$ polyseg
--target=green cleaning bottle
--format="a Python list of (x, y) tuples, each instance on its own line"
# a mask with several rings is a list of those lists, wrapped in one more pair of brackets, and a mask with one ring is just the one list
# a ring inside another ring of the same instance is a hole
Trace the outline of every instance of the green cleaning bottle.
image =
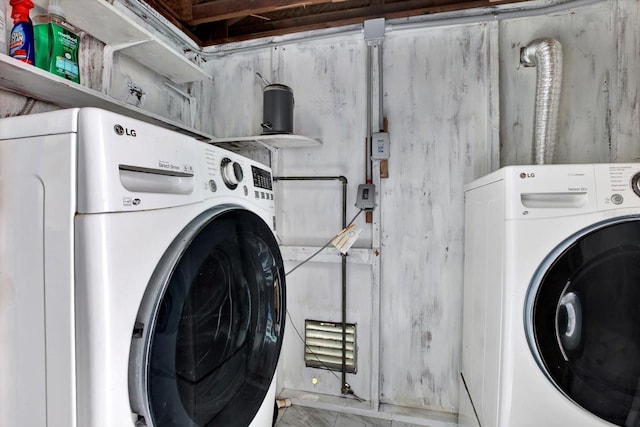
[(36, 67), (49, 71), (50, 53), (50, 22), (51, 20), (48, 14), (37, 15), (32, 19), (33, 23), (35, 55), (35, 63)]
[(64, 10), (53, 0), (49, 5), (47, 15), (35, 17), (34, 33), (36, 57), (35, 65), (54, 74), (80, 84), (79, 52), (80, 48), (80, 31), (66, 21)]

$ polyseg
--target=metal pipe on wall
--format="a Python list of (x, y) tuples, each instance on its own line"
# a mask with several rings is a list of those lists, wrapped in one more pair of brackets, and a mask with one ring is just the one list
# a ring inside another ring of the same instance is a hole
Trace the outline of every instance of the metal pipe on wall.
[[(378, 83), (377, 87), (378, 121), (377, 131), (384, 131), (384, 123), (383, 102), (384, 98), (383, 85), (383, 44), (386, 30), (384, 17), (365, 21), (364, 27), (364, 37), (368, 48), (367, 67), (368, 78), (367, 83), (367, 155), (366, 162), (369, 173), (367, 177), (367, 183), (373, 183), (379, 190), (381, 182), (380, 161), (372, 159), (373, 143), (373, 113), (374, 109), (373, 102), (374, 93), (373, 80), (374, 67), (377, 72)], [(372, 225), (372, 250), (376, 254), (371, 263), (372, 272), (371, 317), (371, 364), (372, 368), (371, 375), (370, 391), (372, 407), (378, 412), (380, 403), (380, 354), (381, 350), (380, 343), (380, 299), (381, 271), (380, 266), (381, 254), (381, 202), (378, 198), (378, 208), (373, 210), (367, 219)], [(373, 47), (377, 48), (377, 60), (375, 64), (372, 57)]]
[[(347, 276), (347, 254), (341, 254), (341, 279), (342, 283), (341, 290), (341, 315), (342, 337), (341, 377), (341, 393), (346, 394), (351, 391), (350, 387), (346, 380), (346, 322)], [(346, 228), (347, 224), (347, 187), (348, 181), (345, 176), (294, 176), (290, 177), (273, 177), (274, 181), (326, 181), (339, 180), (342, 184), (342, 229)]]
[(367, 44), (366, 67), (366, 93), (367, 97), (366, 102), (366, 139), (365, 162), (365, 177), (366, 183), (371, 183), (372, 177), (371, 156), (372, 132), (371, 128), (372, 124), (372, 51), (373, 47), (371, 44)]
[(384, 115), (383, 102), (384, 98), (383, 79), (383, 44), (379, 42), (378, 47), (378, 97), (379, 119), (379, 131), (384, 131)]
[(384, 25), (384, 18), (370, 20), (365, 22), (365, 41), (367, 46), (366, 65), (366, 136), (366, 183), (373, 183), (373, 161), (372, 157), (373, 129), (373, 113), (374, 109), (373, 102), (373, 66), (374, 68), (373, 53), (374, 49), (377, 49), (377, 56), (378, 86), (377, 90), (378, 100), (378, 126), (376, 131), (382, 131), (384, 127), (383, 106), (383, 73), (382, 44), (384, 37), (385, 26)]
[[(381, 161), (372, 161), (372, 182), (380, 192), (378, 199), (379, 206), (374, 211), (372, 215), (372, 248), (377, 255), (372, 263), (372, 347), (376, 353), (372, 358), (372, 363), (375, 367), (372, 375), (371, 394), (372, 404), (376, 411), (380, 411), (380, 394), (381, 372), (380, 356), (382, 348), (380, 344), (381, 340), (381, 307), (380, 303), (381, 293), (381, 261), (382, 257), (381, 238), (381, 213), (382, 209), (381, 172)], [(385, 119), (383, 106), (384, 96), (383, 63), (383, 44), (381, 41), (378, 45), (378, 101), (379, 131), (386, 131), (384, 123)]]
[(551, 38), (541, 38), (531, 41), (521, 52), (521, 62), (524, 66), (531, 67), (537, 66), (536, 75), (536, 88), (534, 122), (534, 160), (536, 164), (552, 163), (555, 149), (558, 143), (558, 122), (562, 75), (562, 47), (559, 41)]

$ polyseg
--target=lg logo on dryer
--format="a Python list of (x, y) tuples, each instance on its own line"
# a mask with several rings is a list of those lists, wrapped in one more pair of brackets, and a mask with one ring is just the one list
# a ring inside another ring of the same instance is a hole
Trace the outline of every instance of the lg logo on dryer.
[(119, 124), (115, 124), (117, 125), (114, 125), (114, 130), (116, 134), (120, 136), (125, 135), (133, 137), (137, 137), (135, 129), (131, 129), (125, 128)]
[(525, 173), (523, 172), (519, 175), (521, 179), (531, 178), (535, 178), (535, 173)]

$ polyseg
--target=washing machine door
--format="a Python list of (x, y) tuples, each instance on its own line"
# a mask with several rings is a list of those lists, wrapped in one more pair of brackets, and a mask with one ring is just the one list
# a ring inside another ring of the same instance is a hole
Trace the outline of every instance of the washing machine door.
[(599, 224), (579, 233), (560, 246), (548, 257), (531, 284), (526, 305), (525, 321), (530, 347), (541, 368), (558, 389), (574, 402), (599, 417), (619, 426), (640, 426), (640, 218), (626, 217)]
[(243, 209), (214, 209), (201, 215), (189, 224), (166, 251), (149, 284), (139, 311), (131, 345), (129, 390), (133, 412), (138, 415), (137, 425), (160, 427), (217, 426), (248, 426), (263, 402), (273, 379), (281, 347), (285, 318), (285, 279), (282, 258), (272, 232), (260, 217)]

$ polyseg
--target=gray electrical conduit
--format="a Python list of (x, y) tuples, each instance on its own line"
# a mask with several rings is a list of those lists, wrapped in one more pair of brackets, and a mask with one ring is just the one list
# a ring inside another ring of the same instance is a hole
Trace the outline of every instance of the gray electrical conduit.
[[(341, 392), (344, 394), (353, 394), (357, 399), (362, 400), (358, 396), (354, 394), (346, 380), (346, 288), (346, 278), (347, 269), (346, 254), (342, 254), (342, 322), (342, 347)], [(290, 177), (273, 177), (274, 181), (330, 181), (337, 180), (342, 183), (342, 225), (343, 229), (347, 227), (347, 219), (346, 215), (347, 205), (347, 186), (348, 182), (346, 177), (342, 176), (294, 176)], [(305, 262), (299, 264), (286, 274), (288, 275)], [(308, 260), (321, 251), (319, 251), (307, 259)], [(354, 221), (361, 211), (360, 211), (351, 222)], [(328, 245), (327, 243), (321, 250)]]
[(366, 117), (366, 136), (365, 159), (365, 179), (367, 183), (372, 183), (372, 162), (371, 158), (372, 150), (372, 129), (371, 131), (372, 123), (372, 52), (373, 46), (368, 44), (367, 46), (366, 59)]
[(559, 41), (549, 38), (542, 38), (531, 41), (521, 52), (521, 63), (528, 67), (537, 67), (536, 74), (536, 88), (534, 122), (534, 160), (536, 164), (552, 163), (555, 149), (558, 143), (558, 122), (562, 75), (562, 47)]

